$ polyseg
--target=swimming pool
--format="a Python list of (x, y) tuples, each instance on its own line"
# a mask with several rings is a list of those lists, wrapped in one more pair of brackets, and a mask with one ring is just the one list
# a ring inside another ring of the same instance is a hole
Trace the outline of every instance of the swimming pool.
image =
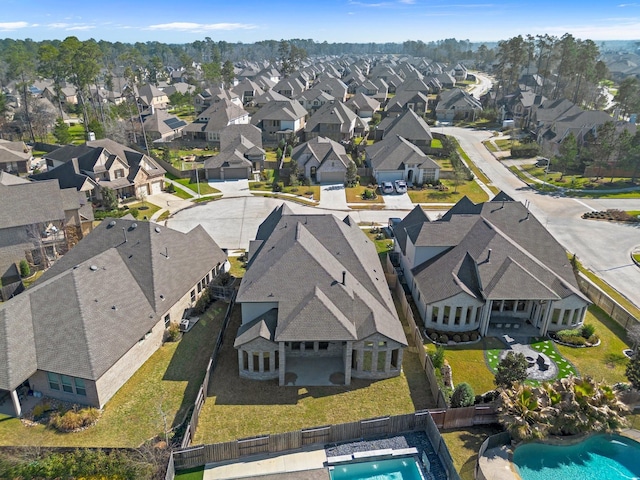
[(331, 480), (423, 480), (420, 470), (414, 459), (409, 457), (405, 458), (394, 459), (337, 465), (330, 471)]
[(516, 448), (513, 457), (513, 462), (523, 480), (597, 480), (601, 479), (614, 480), (629, 480), (640, 479), (640, 444), (628, 438), (616, 435), (595, 435), (578, 444), (567, 446), (562, 446), (533, 443), (520, 446)]

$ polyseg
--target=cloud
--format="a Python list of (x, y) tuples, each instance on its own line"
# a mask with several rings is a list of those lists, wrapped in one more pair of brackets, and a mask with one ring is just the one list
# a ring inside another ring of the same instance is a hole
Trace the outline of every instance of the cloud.
[(71, 31), (84, 31), (93, 29), (96, 27), (93, 25), (75, 25), (77, 26), (72, 26), (66, 29), (66, 30)]
[(628, 7), (639, 7), (640, 5), (640, 3), (629, 3), (625, 4), (620, 4), (617, 6), (623, 8)]
[(224, 31), (253, 29), (257, 28), (255, 25), (238, 23), (226, 23), (204, 24), (189, 22), (174, 22), (170, 23), (151, 25), (145, 28), (145, 30), (177, 31), (198, 32), (215, 31), (224, 30)]
[(18, 21), (14, 22), (0, 22), (0, 31), (10, 31), (28, 27), (31, 25), (27, 22), (21, 21)]

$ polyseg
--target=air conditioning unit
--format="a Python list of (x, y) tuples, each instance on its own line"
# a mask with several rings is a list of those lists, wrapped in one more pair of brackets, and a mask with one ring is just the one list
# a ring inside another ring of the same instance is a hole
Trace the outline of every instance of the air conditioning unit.
[(185, 332), (189, 329), (190, 322), (189, 319), (182, 319), (180, 323), (180, 331)]

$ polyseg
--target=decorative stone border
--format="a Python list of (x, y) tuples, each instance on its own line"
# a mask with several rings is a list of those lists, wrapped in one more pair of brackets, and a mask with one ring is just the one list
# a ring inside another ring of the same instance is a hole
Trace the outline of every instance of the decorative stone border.
[(595, 344), (576, 345), (561, 341), (561, 340), (552, 337), (548, 335), (548, 338), (555, 343), (561, 345), (568, 347), (575, 348), (590, 348), (599, 346), (601, 344), (601, 340), (602, 339), (598, 338), (598, 342)]

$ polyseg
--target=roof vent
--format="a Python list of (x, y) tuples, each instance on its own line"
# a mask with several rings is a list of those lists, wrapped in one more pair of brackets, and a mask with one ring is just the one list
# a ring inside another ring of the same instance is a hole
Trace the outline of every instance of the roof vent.
[(114, 305), (110, 308), (113, 310), (117, 310), (117, 306), (115, 305)]
[(108, 225), (110, 227), (114, 227), (116, 225), (116, 221), (115, 220), (111, 220)]
[(165, 296), (162, 294), (160, 294), (159, 297), (162, 301), (163, 300), (165, 299)]
[(161, 232), (160, 227), (156, 226), (154, 230), (155, 230), (156, 233), (160, 233)]
[(91, 265), (90, 268), (91, 271), (97, 271), (98, 269), (99, 268), (95, 265)]
[(132, 229), (132, 230), (136, 228), (137, 228), (138, 224), (137, 226), (137, 222), (136, 224), (135, 222), (131, 224), (130, 229)]

